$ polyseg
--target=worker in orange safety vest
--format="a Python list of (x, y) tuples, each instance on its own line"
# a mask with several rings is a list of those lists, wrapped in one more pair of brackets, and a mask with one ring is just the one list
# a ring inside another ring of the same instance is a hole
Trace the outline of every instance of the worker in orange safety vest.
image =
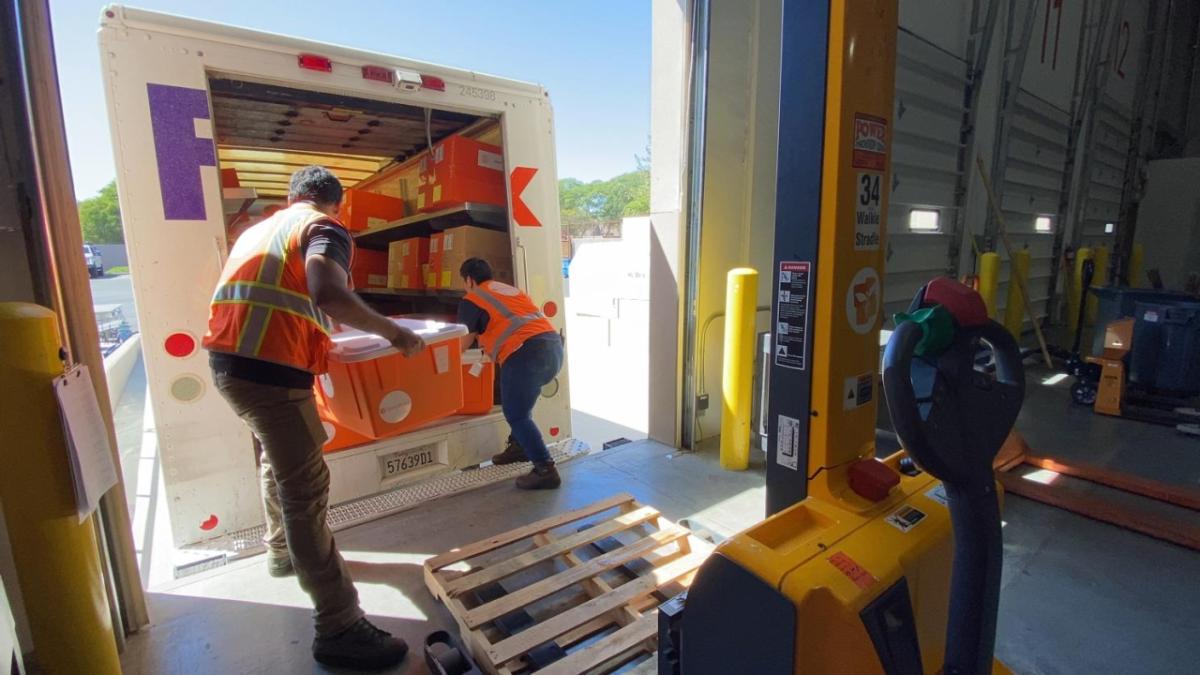
[(251, 430), (261, 451), (261, 488), (266, 514), (267, 567), (272, 576), (296, 575), (315, 605), (314, 659), (329, 666), (364, 669), (386, 669), (401, 661), (408, 649), (404, 641), (377, 628), (364, 617), (354, 585), (327, 525), (330, 477), (321, 449), (327, 438), (314, 402), (313, 375), (325, 372), (333, 320), (385, 337), (406, 357), (417, 353), (423, 345), (418, 336), (368, 307), (349, 287), (349, 272), (354, 250), (352, 238), (337, 218), (344, 191), (336, 176), (324, 167), (308, 166), (291, 176), (287, 208), (248, 228), (237, 239), (224, 266), (211, 303), (208, 330), (202, 344), (209, 352), (215, 387)]
[(531, 472), (516, 479), (516, 486), (522, 489), (551, 489), (559, 487), (561, 480), (542, 435), (532, 418), (532, 412), (543, 386), (555, 379), (563, 364), (563, 345), (561, 337), (528, 295), (513, 286), (495, 281), (489, 262), (479, 258), (470, 258), (461, 265), (460, 272), (467, 290), (464, 301), (459, 304), (457, 321), (465, 325), (491, 359), (499, 365), (501, 407), (512, 432), (505, 450), (491, 459), (495, 465), (532, 461)]

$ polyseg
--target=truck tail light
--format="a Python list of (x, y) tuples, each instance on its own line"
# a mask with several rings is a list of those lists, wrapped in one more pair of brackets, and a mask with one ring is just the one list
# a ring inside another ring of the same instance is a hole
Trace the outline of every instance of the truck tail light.
[(322, 72), (332, 72), (332, 61), (328, 57), (312, 54), (300, 54), (298, 57), (298, 64), (300, 68)]
[(420, 78), (422, 88), (432, 90), (444, 92), (446, 88), (445, 81), (439, 77), (421, 74)]

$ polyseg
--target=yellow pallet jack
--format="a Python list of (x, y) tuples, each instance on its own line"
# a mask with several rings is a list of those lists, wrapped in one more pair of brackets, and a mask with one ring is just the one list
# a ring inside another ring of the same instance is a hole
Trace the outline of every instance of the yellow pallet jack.
[[(658, 667), (660, 674), (945, 673), (977, 675), (1010, 672), (993, 657), (1002, 554), (998, 494), (991, 464), (1013, 425), (1024, 396), (1024, 374), (1019, 347), (1003, 327), (988, 319), (982, 298), (971, 288), (947, 277), (923, 286), (886, 345), (882, 378), (893, 425), (906, 451), (876, 460), (875, 436), (885, 240), (882, 215), (887, 213), (897, 25), (897, 0), (785, 0), (782, 21), (780, 113), (777, 172), (772, 355), (769, 382), (766, 494), (768, 518), (720, 544), (701, 567), (688, 592), (660, 606)], [(976, 367), (976, 354), (990, 349), (997, 367), (990, 373)]]

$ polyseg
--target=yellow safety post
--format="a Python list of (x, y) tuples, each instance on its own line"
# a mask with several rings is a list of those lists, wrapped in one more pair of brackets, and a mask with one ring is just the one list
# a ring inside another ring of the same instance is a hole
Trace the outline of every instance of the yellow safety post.
[[(1004, 322), (1005, 326), (1012, 335), (1019, 340), (1021, 335), (1025, 314), (1025, 300), (1022, 296), (1021, 288), (1028, 286), (1031, 255), (1028, 249), (1021, 249), (1013, 252), (1010, 267), (1007, 300)], [(1020, 284), (1016, 279), (1020, 278)]]
[(1143, 282), (1144, 252), (1144, 247), (1140, 244), (1134, 244), (1132, 249), (1128, 271), (1128, 280), (1129, 286), (1134, 288), (1141, 287)]
[(42, 671), (51, 675), (121, 673), (93, 523), (89, 519), (79, 523), (63, 429), (51, 381), (62, 372), (61, 345), (54, 313), (44, 307), (23, 303), (0, 303), (0, 430), (0, 499), (4, 506), (17, 577), (29, 623), (36, 661)]
[(1075, 264), (1068, 296), (1068, 322), (1072, 335), (1077, 329), (1082, 296), (1083, 276), (1083, 268), (1086, 260), (1092, 259), (1093, 255), (1092, 249), (1082, 246), (1076, 253)]
[(727, 470), (743, 470), (748, 467), (751, 433), (753, 374), (755, 355), (755, 329), (758, 276), (757, 270), (747, 268), (735, 268), (727, 274), (726, 304), (722, 388), (722, 420), (720, 444), (720, 465)]
[[(1096, 246), (1094, 251), (1095, 271), (1091, 285), (1091, 289), (1099, 288), (1107, 285), (1109, 260), (1110, 256), (1109, 249), (1106, 245)], [(1087, 300), (1086, 319), (1088, 325), (1093, 325), (1096, 321), (1098, 310), (1098, 298), (1093, 294), (1089, 293)]]
[(1000, 256), (994, 252), (987, 252), (979, 256), (978, 265), (979, 275), (979, 291), (985, 303), (989, 317), (996, 317), (996, 303), (1000, 264)]

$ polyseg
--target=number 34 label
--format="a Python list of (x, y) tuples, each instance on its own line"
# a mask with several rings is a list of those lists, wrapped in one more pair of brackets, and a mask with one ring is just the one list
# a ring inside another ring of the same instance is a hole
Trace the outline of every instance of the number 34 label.
[(857, 189), (855, 205), (855, 234), (854, 251), (874, 251), (880, 249), (882, 224), (881, 205), (881, 186), (882, 174), (871, 172), (859, 172), (857, 176)]

